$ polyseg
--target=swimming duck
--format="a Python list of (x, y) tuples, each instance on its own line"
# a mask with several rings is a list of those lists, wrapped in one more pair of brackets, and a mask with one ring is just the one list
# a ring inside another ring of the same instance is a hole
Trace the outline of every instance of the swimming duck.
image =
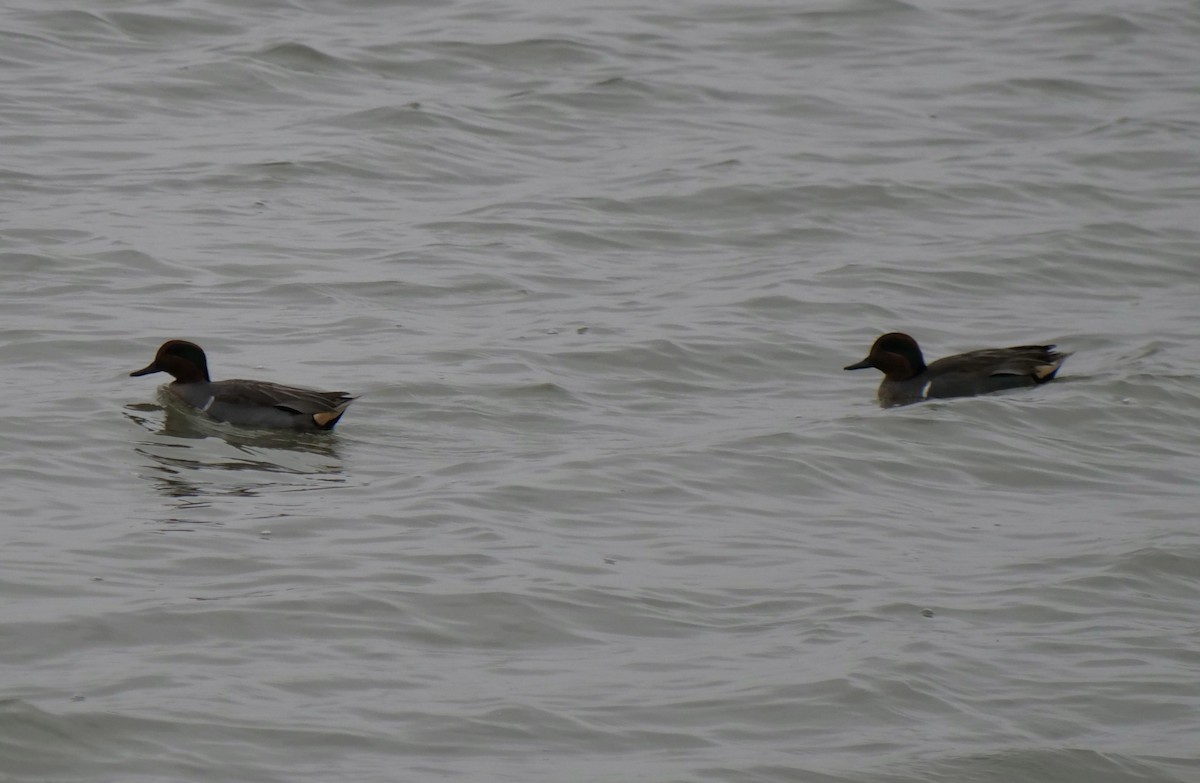
[(332, 430), (355, 397), (343, 392), (324, 392), (261, 381), (235, 379), (214, 382), (210, 380), (205, 353), (197, 344), (181, 340), (170, 340), (161, 345), (153, 361), (146, 367), (129, 373), (135, 377), (165, 371), (176, 379), (166, 387), (168, 391), (187, 404), (216, 420), (248, 427), (305, 431)]
[(878, 398), (881, 405), (886, 406), (909, 404), (923, 399), (972, 396), (1009, 389), (1035, 386), (1051, 380), (1070, 353), (1057, 352), (1054, 345), (1034, 345), (972, 351), (943, 358), (926, 365), (917, 342), (907, 334), (892, 332), (879, 337), (871, 347), (869, 355), (860, 362), (847, 366), (846, 371), (873, 367), (883, 372), (885, 377), (878, 389)]

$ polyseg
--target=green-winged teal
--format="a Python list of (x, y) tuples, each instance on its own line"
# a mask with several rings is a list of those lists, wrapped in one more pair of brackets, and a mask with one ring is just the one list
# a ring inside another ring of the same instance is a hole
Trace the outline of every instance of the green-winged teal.
[(181, 340), (171, 340), (161, 345), (153, 361), (146, 367), (129, 374), (136, 377), (164, 371), (175, 378), (166, 388), (182, 401), (216, 420), (246, 427), (308, 431), (332, 430), (355, 397), (343, 392), (324, 392), (261, 381), (234, 379), (215, 382), (210, 380), (205, 353), (197, 344)]
[(943, 358), (926, 365), (917, 342), (907, 334), (892, 332), (879, 337), (874, 343), (867, 358), (843, 369), (854, 370), (874, 367), (883, 372), (885, 377), (878, 389), (878, 401), (885, 406), (901, 405), (932, 398), (972, 396), (1009, 389), (1034, 386), (1050, 381), (1070, 353), (1057, 352), (1054, 345), (1034, 345), (972, 351)]

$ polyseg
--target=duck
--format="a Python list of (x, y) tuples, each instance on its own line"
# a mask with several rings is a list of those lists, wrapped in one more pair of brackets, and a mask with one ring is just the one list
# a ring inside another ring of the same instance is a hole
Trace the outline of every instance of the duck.
[(132, 378), (165, 371), (175, 379), (166, 386), (167, 391), (188, 406), (215, 420), (245, 427), (305, 431), (328, 431), (333, 429), (355, 397), (341, 391), (325, 392), (262, 381), (235, 379), (214, 382), (210, 379), (206, 355), (200, 345), (184, 340), (173, 339), (163, 343), (158, 349), (153, 361), (145, 367), (130, 373)]
[(1053, 379), (1070, 352), (1058, 352), (1055, 345), (1031, 345), (975, 350), (939, 359), (927, 365), (916, 340), (907, 334), (892, 331), (876, 339), (867, 357), (844, 368), (849, 371), (875, 367), (886, 375), (878, 390), (878, 402), (885, 407), (915, 403), (927, 399), (975, 396), (1009, 389), (1031, 387), (1046, 383)]

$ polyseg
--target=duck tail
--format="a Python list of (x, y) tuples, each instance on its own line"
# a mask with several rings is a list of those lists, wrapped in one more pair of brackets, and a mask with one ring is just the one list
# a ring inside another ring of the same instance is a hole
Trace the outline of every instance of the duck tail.
[(1046, 347), (1045, 364), (1040, 364), (1034, 368), (1034, 378), (1035, 382), (1040, 384), (1052, 380), (1064, 362), (1071, 354), (1071, 352), (1059, 352), (1054, 350), (1055, 346), (1051, 345)]
[(313, 421), (319, 430), (332, 430), (355, 398), (351, 398), (328, 411), (324, 411), (312, 414)]

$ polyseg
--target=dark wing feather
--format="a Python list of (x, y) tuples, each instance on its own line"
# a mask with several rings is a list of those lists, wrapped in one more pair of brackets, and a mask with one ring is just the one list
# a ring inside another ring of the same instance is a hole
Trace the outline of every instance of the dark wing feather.
[(221, 401), (233, 405), (253, 407), (269, 406), (303, 415), (331, 411), (356, 398), (343, 391), (325, 392), (261, 381), (234, 379), (211, 384), (212, 390)]
[(1014, 388), (1033, 386), (1051, 380), (1068, 354), (1055, 351), (1053, 345), (1041, 345), (979, 350), (940, 359), (930, 364), (926, 373), (933, 380), (927, 396), (933, 397), (967, 396)]
[(1000, 375), (1036, 375), (1038, 369), (1049, 365), (1057, 367), (1067, 355), (1055, 351), (1053, 344), (1043, 346), (1019, 346), (1007, 348), (978, 350), (940, 359), (930, 364), (928, 370), (933, 375), (956, 373)]

